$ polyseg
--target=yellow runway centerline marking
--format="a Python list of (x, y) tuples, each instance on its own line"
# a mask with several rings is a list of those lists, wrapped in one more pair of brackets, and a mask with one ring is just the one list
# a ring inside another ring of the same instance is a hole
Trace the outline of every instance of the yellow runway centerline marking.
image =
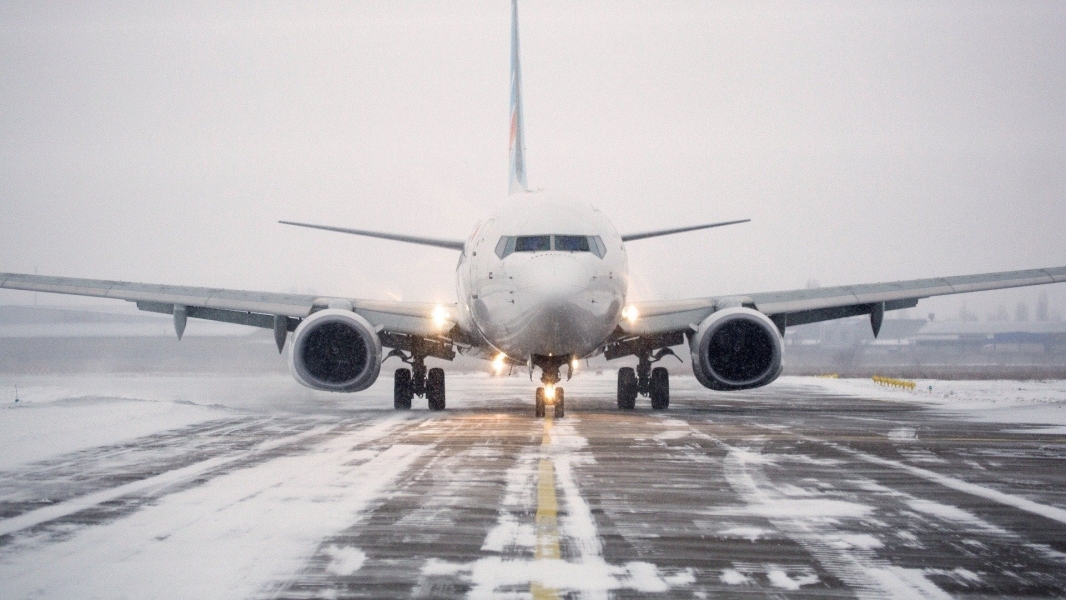
[[(558, 507), (556, 495), (554, 464), (550, 458), (542, 458), (539, 462), (539, 470), (537, 488), (537, 508), (535, 520), (536, 537), (535, 560), (560, 560), (560, 550), (558, 526)], [(557, 590), (543, 586), (540, 582), (533, 581), (529, 587), (534, 600), (557, 600), (559, 596)], [(550, 447), (551, 441), (552, 416), (548, 415), (545, 419), (542, 448)], [(545, 564), (545, 569), (551, 568)]]

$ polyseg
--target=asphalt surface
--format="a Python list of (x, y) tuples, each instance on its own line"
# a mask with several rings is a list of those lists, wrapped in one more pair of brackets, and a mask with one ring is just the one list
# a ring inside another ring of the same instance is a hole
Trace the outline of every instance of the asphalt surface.
[(231, 416), (126, 442), (84, 450), (0, 474), (0, 593), (1, 597), (181, 597), (194, 591), (201, 597), (335, 598), (450, 597), (619, 598), (658, 597), (1061, 597), (1066, 584), (1066, 434), (1011, 433), (1007, 425), (976, 423), (914, 404), (828, 394), (799, 380), (750, 392), (716, 395), (688, 378), (675, 378), (670, 410), (652, 412), (645, 398), (629, 413), (615, 410), (610, 377), (569, 386), (564, 419), (533, 419), (532, 386), (524, 380), (449, 379), (449, 410), (433, 414), (417, 403), (414, 411), (399, 413), (377, 406), (281, 413), (234, 410)]

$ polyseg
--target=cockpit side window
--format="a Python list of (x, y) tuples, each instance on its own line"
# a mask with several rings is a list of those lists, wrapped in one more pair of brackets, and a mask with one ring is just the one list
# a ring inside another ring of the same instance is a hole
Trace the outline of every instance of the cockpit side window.
[(600, 236), (591, 236), (589, 239), (593, 246), (593, 251), (599, 258), (603, 258), (606, 253), (606, 247)]
[(517, 236), (515, 240), (514, 252), (529, 252), (548, 251), (551, 247), (549, 235), (537, 235), (535, 236)]
[(502, 236), (495, 249), (495, 252), (500, 259), (503, 259), (514, 251), (516, 238), (513, 236)]

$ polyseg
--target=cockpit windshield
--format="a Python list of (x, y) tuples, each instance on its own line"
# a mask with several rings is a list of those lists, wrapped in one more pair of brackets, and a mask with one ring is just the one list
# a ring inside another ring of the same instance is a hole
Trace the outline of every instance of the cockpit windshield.
[(601, 258), (606, 254), (606, 248), (600, 236), (560, 235), (534, 235), (530, 236), (503, 236), (499, 241), (496, 247), (496, 254), (502, 259), (515, 252), (542, 252), (547, 251), (570, 252), (590, 252)]
[(561, 235), (554, 236), (554, 249), (560, 251), (572, 251), (570, 252), (581, 251), (586, 252), (590, 251), (589, 238), (586, 236)]
[(529, 252), (546, 251), (550, 249), (550, 236), (546, 235), (539, 235), (535, 236), (518, 236), (515, 238), (514, 251), (519, 252)]

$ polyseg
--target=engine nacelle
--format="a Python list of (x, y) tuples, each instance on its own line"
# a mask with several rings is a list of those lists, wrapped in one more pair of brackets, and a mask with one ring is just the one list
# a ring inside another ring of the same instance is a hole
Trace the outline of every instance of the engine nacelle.
[(721, 391), (748, 389), (769, 384), (778, 377), (782, 369), (783, 341), (775, 324), (765, 314), (749, 308), (737, 307), (721, 310), (711, 314), (700, 324), (696, 333), (690, 338), (690, 346), (693, 372), (702, 385), (708, 388)]
[(337, 309), (328, 309), (314, 313), (302, 321), (293, 334), (289, 357), (290, 371), (298, 382), (313, 389), (337, 392), (357, 392), (370, 387), (378, 377), (382, 360), (382, 348), (380, 339), (374, 328), (365, 318), (349, 310)]

